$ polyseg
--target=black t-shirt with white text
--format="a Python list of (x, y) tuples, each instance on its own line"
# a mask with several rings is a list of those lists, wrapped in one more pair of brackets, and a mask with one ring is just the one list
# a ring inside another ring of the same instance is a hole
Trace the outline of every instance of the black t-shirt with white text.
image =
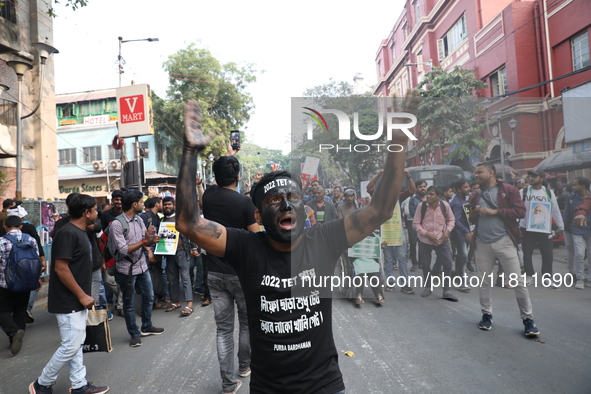
[[(208, 187), (204, 194), (202, 200), (203, 206), (202, 210), (205, 219), (214, 221), (228, 228), (245, 229), (256, 222), (254, 215), (256, 208), (249, 197), (242, 195), (236, 191), (221, 187), (214, 186)], [(229, 264), (222, 259), (211, 254), (206, 254), (206, 261), (207, 271), (233, 275), (236, 274)]]
[(76, 296), (64, 285), (55, 271), (55, 265), (56, 259), (63, 259), (70, 260), (68, 266), (77, 283), (86, 294), (91, 295), (91, 281), (93, 261), (92, 260), (92, 249), (86, 231), (79, 228), (71, 223), (67, 223), (56, 233), (52, 246), (52, 254), (50, 270), (50, 277), (48, 295), (48, 311), (51, 313), (68, 313), (77, 312), (86, 309), (78, 300)]
[(315, 287), (302, 287), (302, 278), (333, 276), (335, 264), (342, 252), (348, 247), (343, 218), (327, 223), (305, 229), (299, 244), (290, 252), (281, 252), (274, 249), (263, 232), (256, 233), (228, 228), (225, 258), (234, 268), (239, 276), (247, 305), (251, 343), (251, 378), (250, 389), (252, 394), (331, 394), (345, 389), (338, 363), (338, 357), (332, 333), (332, 301), (330, 289), (319, 289)]

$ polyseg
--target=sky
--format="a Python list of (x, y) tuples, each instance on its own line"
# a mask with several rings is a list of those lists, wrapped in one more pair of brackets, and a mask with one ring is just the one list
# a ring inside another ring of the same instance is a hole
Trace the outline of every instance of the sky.
[(88, 6), (74, 11), (64, 6), (65, 0), (56, 7), (53, 44), (61, 53), (54, 55), (56, 93), (69, 93), (118, 87), (117, 61), (119, 36), (126, 40), (158, 37), (158, 42), (131, 42), (122, 44), (122, 55), (126, 62), (121, 85), (148, 83), (160, 97), (165, 97), (169, 79), (161, 66), (168, 56), (192, 43), (209, 50), (220, 62), (255, 63), (257, 70), (265, 70), (248, 89), (253, 98), (255, 108), (250, 120), (244, 129), (248, 140), (264, 147), (283, 150), (286, 154), (290, 148), (290, 97), (300, 97), (305, 89), (328, 82), (330, 78), (347, 81), (353, 84), (353, 77), (358, 72), (362, 73), (367, 84), (376, 84), (375, 58), (382, 39), (387, 38), (404, 4), (404, 0), (384, 1), (369, 0), (359, 3), (328, 0), (290, 2), (262, 1), (250, 2), (230, 0), (221, 2), (205, 2), (197, 0), (173, 0), (165, 2), (152, 0), (89, 0)]

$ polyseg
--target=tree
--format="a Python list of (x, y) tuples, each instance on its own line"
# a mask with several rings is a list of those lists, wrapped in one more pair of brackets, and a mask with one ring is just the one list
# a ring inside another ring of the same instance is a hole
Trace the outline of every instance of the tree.
[(158, 143), (162, 142), (162, 133), (172, 136), (173, 145), (168, 148), (180, 157), (182, 146), (184, 104), (191, 99), (197, 101), (201, 107), (203, 120), (202, 128), (215, 137), (203, 153), (206, 157), (212, 152), (215, 157), (225, 154), (230, 131), (245, 126), (254, 107), (252, 99), (246, 88), (251, 83), (255, 82), (257, 72), (252, 64), (240, 65), (233, 62), (222, 64), (206, 49), (199, 48), (193, 43), (173, 54), (164, 62), (163, 67), (169, 75), (169, 83), (166, 100), (153, 94), (153, 106), (155, 133), (155, 138)]
[(246, 142), (242, 144), (241, 148), (236, 156), (242, 165), (242, 182), (248, 182), (251, 186), (253, 183), (252, 176), (256, 175), (259, 171), (265, 173), (272, 171), (274, 164), (277, 165), (277, 169), (281, 170), (290, 169), (290, 156), (282, 154), (281, 150), (265, 148), (255, 144)]
[[(76, 10), (83, 7), (87, 6), (89, 0), (66, 0), (65, 2), (66, 7), (72, 7), (72, 10)], [(50, 6), (47, 12), (50, 17), (56, 17), (57, 15), (54, 8)], [(56, 4), (58, 4), (62, 2), (59, 0), (54, 0)]]
[(422, 81), (418, 86), (422, 98), (418, 111), (418, 120), (421, 130), (422, 140), (418, 149), (426, 151), (445, 145), (455, 148), (446, 157), (449, 161), (465, 159), (484, 148), (486, 141), (480, 134), (485, 126), (477, 119), (482, 119), (483, 107), (476, 97), (480, 96), (479, 91), (487, 86), (483, 81), (474, 77), (475, 70), (464, 69), (457, 67), (450, 71), (435, 67), (431, 72), (427, 73)]
[(303, 94), (304, 97), (331, 98), (338, 97), (350, 97), (353, 93), (353, 86), (349, 83), (345, 81), (335, 81), (334, 79), (330, 78), (328, 83), (322, 85), (318, 85), (311, 88), (306, 89)]

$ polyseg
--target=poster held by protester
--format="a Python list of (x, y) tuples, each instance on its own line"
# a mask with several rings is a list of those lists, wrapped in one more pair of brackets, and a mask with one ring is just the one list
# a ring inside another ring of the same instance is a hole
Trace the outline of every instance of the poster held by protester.
[(167, 222), (161, 222), (158, 233), (160, 239), (159, 240), (154, 252), (154, 254), (159, 255), (175, 255), (178, 245), (179, 238), (179, 234), (175, 227), (175, 223)]
[(548, 233), (549, 235), (551, 232), (551, 224), (552, 220), (551, 211), (551, 203), (537, 202), (531, 201), (531, 204), (527, 221), (527, 231), (534, 232)]
[(400, 210), (399, 203), (397, 202), (394, 210), (392, 218), (383, 224), (382, 225), (381, 230), (382, 242), (387, 242), (389, 246), (398, 246), (403, 245), (403, 231)]
[(369, 236), (364, 239), (350, 248), (348, 250), (348, 256), (351, 257), (363, 258), (372, 259), (380, 259), (382, 251), (381, 246), (381, 238), (374, 236)]

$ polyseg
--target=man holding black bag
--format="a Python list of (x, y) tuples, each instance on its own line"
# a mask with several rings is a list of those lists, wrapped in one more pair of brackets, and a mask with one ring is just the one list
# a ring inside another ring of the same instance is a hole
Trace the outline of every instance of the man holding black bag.
[[(111, 222), (109, 237), (112, 237), (115, 248), (119, 253), (114, 254), (116, 267), (115, 278), (123, 294), (124, 299), (123, 303), (124, 315), (128, 331), (131, 336), (130, 346), (135, 347), (141, 346), (141, 336), (158, 335), (164, 332), (163, 328), (153, 327), (151, 319), (154, 296), (152, 283), (144, 252), (146, 251), (150, 260), (154, 258), (153, 252), (149, 247), (157, 243), (159, 238), (153, 226), (147, 229), (139, 215), (143, 210), (144, 204), (142, 200), (143, 194), (137, 191), (128, 191), (124, 196), (122, 202), (123, 213)], [(134, 291), (136, 282), (141, 293), (142, 301), (142, 323), (141, 330), (137, 327), (134, 306)], [(125, 230), (122, 222), (126, 223)]]
[(109, 387), (97, 387), (89, 383), (86, 379), (86, 369), (83, 363), (82, 345), (85, 339), (88, 310), (95, 302), (91, 295), (92, 269), (92, 249), (85, 229), (97, 219), (96, 200), (89, 195), (79, 194), (72, 199), (69, 206), (70, 222), (64, 225), (54, 238), (48, 297), (48, 311), (55, 314), (59, 325), (61, 340), (61, 344), (45, 367), (37, 380), (29, 385), (29, 394), (53, 392), (52, 385), (56, 382), (59, 372), (67, 363), (70, 369), (71, 393), (85, 393), (102, 394), (108, 391)]

